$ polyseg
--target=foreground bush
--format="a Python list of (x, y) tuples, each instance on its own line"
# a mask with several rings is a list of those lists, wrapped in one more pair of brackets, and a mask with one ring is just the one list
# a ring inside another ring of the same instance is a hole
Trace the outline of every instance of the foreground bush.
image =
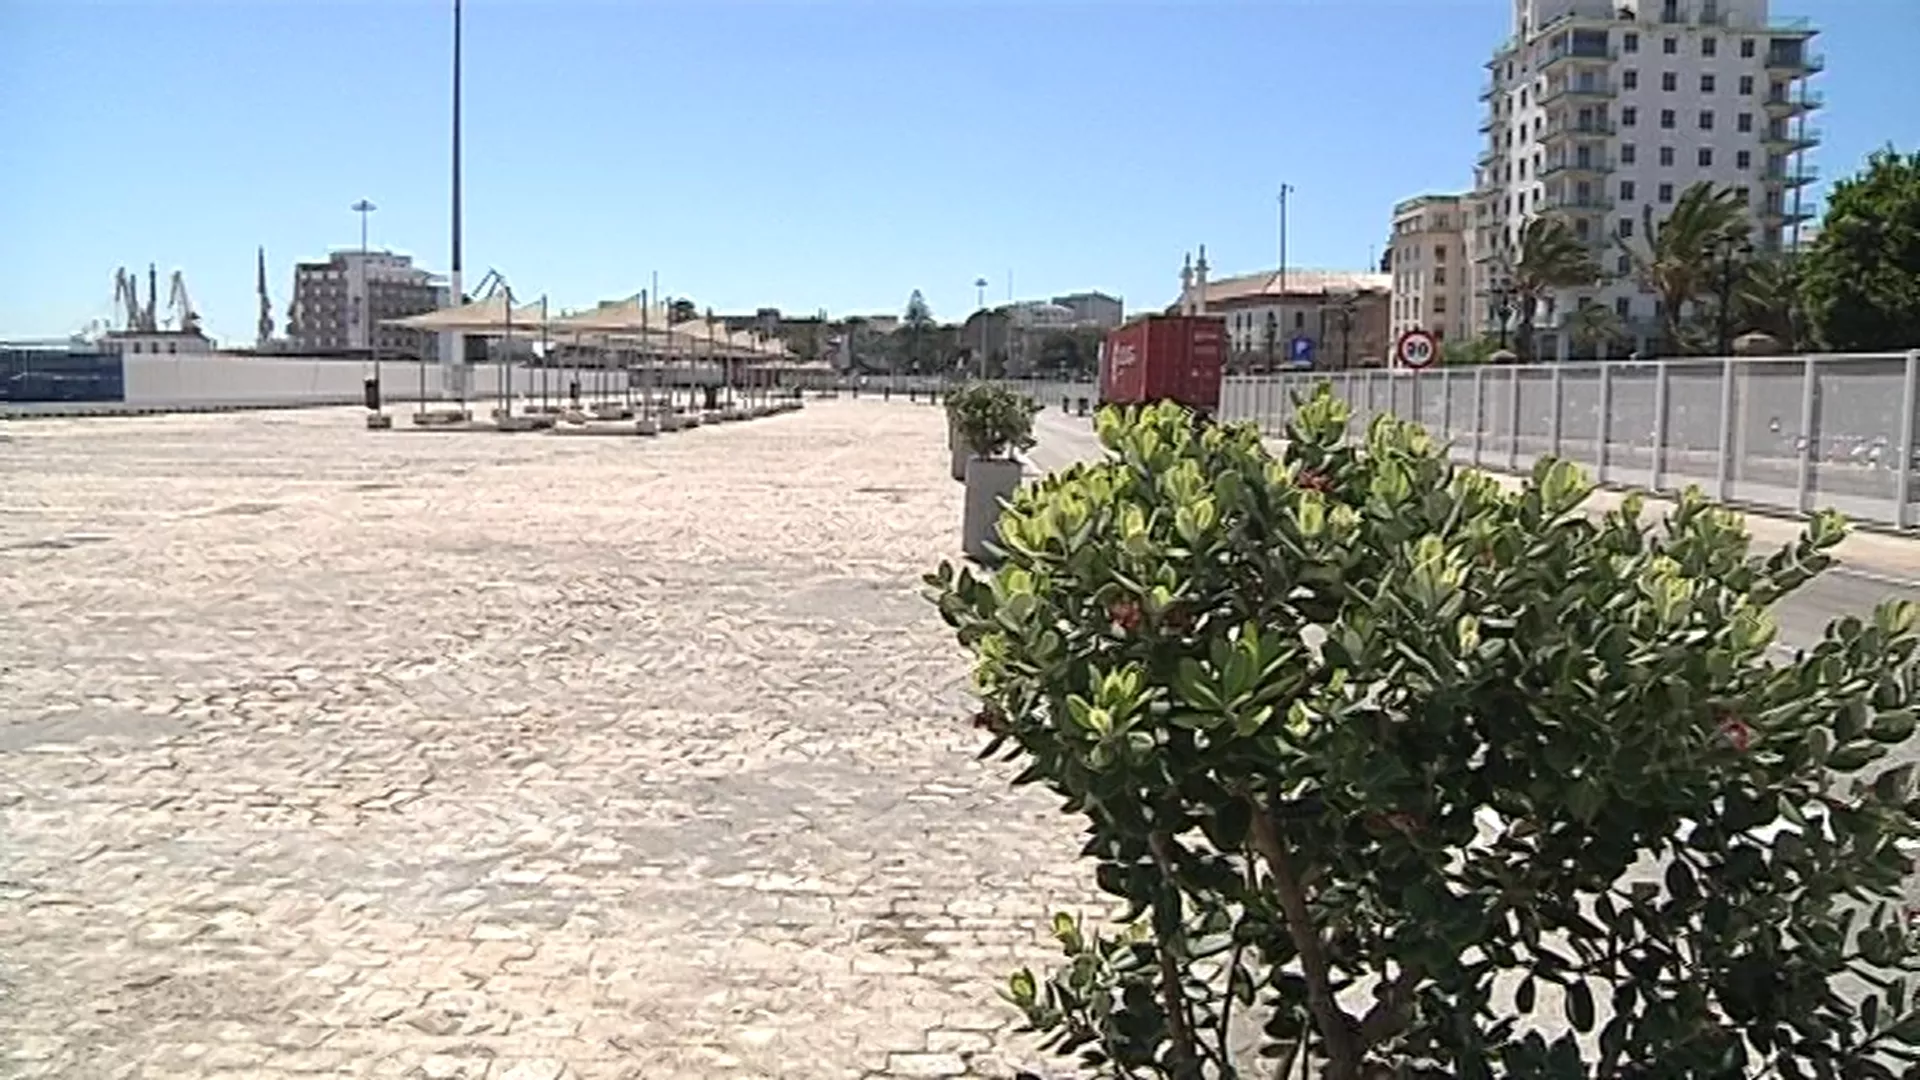
[(1325, 391), (1298, 408), (1285, 457), (1275, 460), (1248, 427), (1196, 431), (1176, 406), (1099, 417), (1106, 457), (1023, 488), (1000, 524), (1008, 561), (988, 580), (945, 566), (927, 579), (943, 615), (975, 658), (981, 727), (1025, 766), (1018, 783), (1045, 783), (1082, 817), (1099, 887), (1125, 900), (1130, 914), (1106, 929), (1060, 914), (1053, 925), (1067, 960), (1051, 977), (1016, 972), (1007, 993), (1054, 1047), (1114, 1076), (1895, 1077), (1915, 1056), (1920, 1008), (1908, 978), (1920, 963), (1897, 902), (1916, 825), (1911, 764), (1855, 780), (1914, 731), (1916, 608), (1899, 604), (1835, 624), (1812, 653), (1776, 658), (1770, 605), (1827, 567), (1844, 525), (1820, 515), (1791, 548), (1753, 559), (1738, 518), (1688, 494), (1659, 536), (1642, 527), (1637, 499), (1599, 521), (1577, 509), (1591, 490), (1571, 464), (1542, 463), (1520, 493), (1453, 466), (1420, 429), (1383, 417), (1353, 447), (1344, 406)]

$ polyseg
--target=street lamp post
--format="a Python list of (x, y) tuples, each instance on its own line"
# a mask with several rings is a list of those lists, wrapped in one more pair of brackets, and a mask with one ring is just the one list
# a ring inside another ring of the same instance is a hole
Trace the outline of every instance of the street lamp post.
[(372, 388), (376, 415), (383, 414), (383, 392), (381, 382), (382, 374), (378, 344), (373, 326), (374, 314), (371, 299), (371, 285), (368, 264), (368, 229), (369, 215), (378, 208), (369, 199), (361, 198), (349, 208), (360, 216), (360, 237), (358, 271), (359, 279), (359, 290), (357, 318), (363, 345), (370, 350), (372, 367)]
[(1286, 295), (1288, 253), (1287, 248), (1288, 214), (1289, 198), (1294, 189), (1291, 184), (1283, 183), (1279, 186), (1278, 201), (1278, 246), (1280, 294), (1283, 300)]
[(986, 374), (988, 323), (984, 301), (984, 291), (988, 284), (987, 279), (982, 276), (976, 278), (975, 284), (977, 297), (978, 330), (976, 364), (975, 378), (984, 378)]
[(1497, 325), (1498, 347), (1502, 352), (1508, 349), (1509, 322), (1513, 313), (1511, 282), (1505, 278), (1497, 278), (1491, 286), (1491, 292), (1494, 300), (1493, 313)]
[(1735, 236), (1721, 238), (1719, 245), (1720, 267), (1718, 325), (1719, 356), (1731, 356), (1732, 308), (1734, 289), (1743, 275), (1743, 261), (1752, 251), (1751, 245), (1743, 238)]

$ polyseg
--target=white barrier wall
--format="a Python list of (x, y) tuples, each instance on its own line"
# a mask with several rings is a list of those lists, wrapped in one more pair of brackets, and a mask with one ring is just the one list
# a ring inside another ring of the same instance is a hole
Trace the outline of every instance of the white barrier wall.
[[(165, 408), (326, 405), (356, 404), (363, 400), (363, 382), (371, 373), (371, 365), (360, 361), (302, 358), (261, 358), (226, 356), (124, 356), (124, 402), (132, 407)], [(390, 398), (396, 385), (417, 386), (420, 365), (414, 361), (382, 362), (382, 380)], [(438, 372), (428, 370), (429, 387), (437, 387)]]

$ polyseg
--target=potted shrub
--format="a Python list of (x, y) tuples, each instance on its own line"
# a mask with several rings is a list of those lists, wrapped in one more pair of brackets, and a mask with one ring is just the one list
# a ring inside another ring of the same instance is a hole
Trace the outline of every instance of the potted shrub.
[(948, 430), (947, 446), (950, 452), (952, 480), (965, 481), (966, 465), (970, 452), (960, 434), (960, 418), (967, 396), (976, 388), (985, 384), (965, 383), (949, 391), (945, 406)]
[(1027, 397), (1003, 386), (980, 383), (961, 393), (954, 408), (956, 432), (966, 456), (963, 480), (965, 484), (962, 551), (978, 563), (993, 559), (992, 545), (1002, 504), (1019, 488), (1023, 468), (1015, 454), (1034, 445), (1031, 426), (1036, 407)]
[(1283, 456), (1271, 455), (1248, 424), (1195, 430), (1177, 406), (1099, 416), (1107, 456), (1021, 488), (999, 522), (1003, 564), (989, 579), (945, 565), (926, 580), (943, 616), (972, 654), (989, 744), (1082, 817), (1091, 875), (1126, 913), (1119, 926), (1062, 913), (1051, 928), (1067, 961), (1054, 973), (1015, 972), (1005, 992), (1036, 1030), (1099, 1077), (1576, 1078), (1911, 1077), (1920, 1037), (1920, 942), (1903, 889), (1918, 835), (1915, 766), (1887, 756), (1914, 733), (1920, 682), (1920, 606), (1891, 600), (1866, 617), (1835, 620), (1812, 651), (1780, 656), (1771, 607), (1829, 566), (1845, 524), (1822, 512), (1782, 551), (1753, 553), (1739, 518), (1689, 491), (1660, 528), (1643, 523), (1639, 498), (1598, 518), (1582, 508), (1593, 486), (1569, 463), (1543, 459), (1519, 492), (1459, 467), (1419, 428), (1382, 415), (1358, 445), (1347, 438), (1347, 409), (1325, 389), (1294, 411)]

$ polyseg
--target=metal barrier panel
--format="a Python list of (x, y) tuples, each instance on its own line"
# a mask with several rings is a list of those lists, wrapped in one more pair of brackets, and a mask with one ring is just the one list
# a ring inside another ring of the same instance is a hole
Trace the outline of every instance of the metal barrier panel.
[(1728, 479), (1726, 498), (1733, 501), (1789, 508), (1798, 507), (1802, 468), (1802, 418), (1807, 389), (1807, 373), (1813, 365), (1802, 358), (1742, 360), (1729, 365), (1732, 380), (1730, 432), (1732, 450), (1725, 464)]
[(1676, 491), (1697, 484), (1710, 496), (1715, 496), (1721, 458), (1720, 435), (1723, 364), (1719, 361), (1667, 361), (1667, 379), (1663, 437), (1659, 467), (1661, 489)]
[(1603, 483), (1642, 486), (1649, 484), (1655, 462), (1657, 388), (1661, 367), (1652, 363), (1623, 363), (1608, 365), (1608, 399), (1605, 462), (1596, 471), (1596, 479)]
[(1913, 406), (1906, 382), (1907, 359), (1899, 355), (1824, 360), (1812, 366), (1808, 386), (1811, 393), (1810, 432), (1804, 447), (1809, 456), (1807, 475), (1807, 505), (1837, 509), (1850, 517), (1885, 524), (1901, 524), (1899, 482), (1901, 457), (1911, 462), (1912, 447), (1901, 445), (1905, 411)]
[(1558, 369), (1560, 375), (1558, 452), (1561, 457), (1578, 463), (1597, 476), (1606, 457), (1605, 441), (1607, 424), (1604, 409), (1603, 392), (1612, 390), (1610, 386), (1603, 388), (1602, 368), (1562, 365)]
[(1517, 385), (1518, 410), (1515, 428), (1516, 456), (1515, 471), (1530, 471), (1536, 460), (1553, 452), (1552, 439), (1556, 416), (1553, 370), (1542, 367), (1516, 367), (1511, 370)]

